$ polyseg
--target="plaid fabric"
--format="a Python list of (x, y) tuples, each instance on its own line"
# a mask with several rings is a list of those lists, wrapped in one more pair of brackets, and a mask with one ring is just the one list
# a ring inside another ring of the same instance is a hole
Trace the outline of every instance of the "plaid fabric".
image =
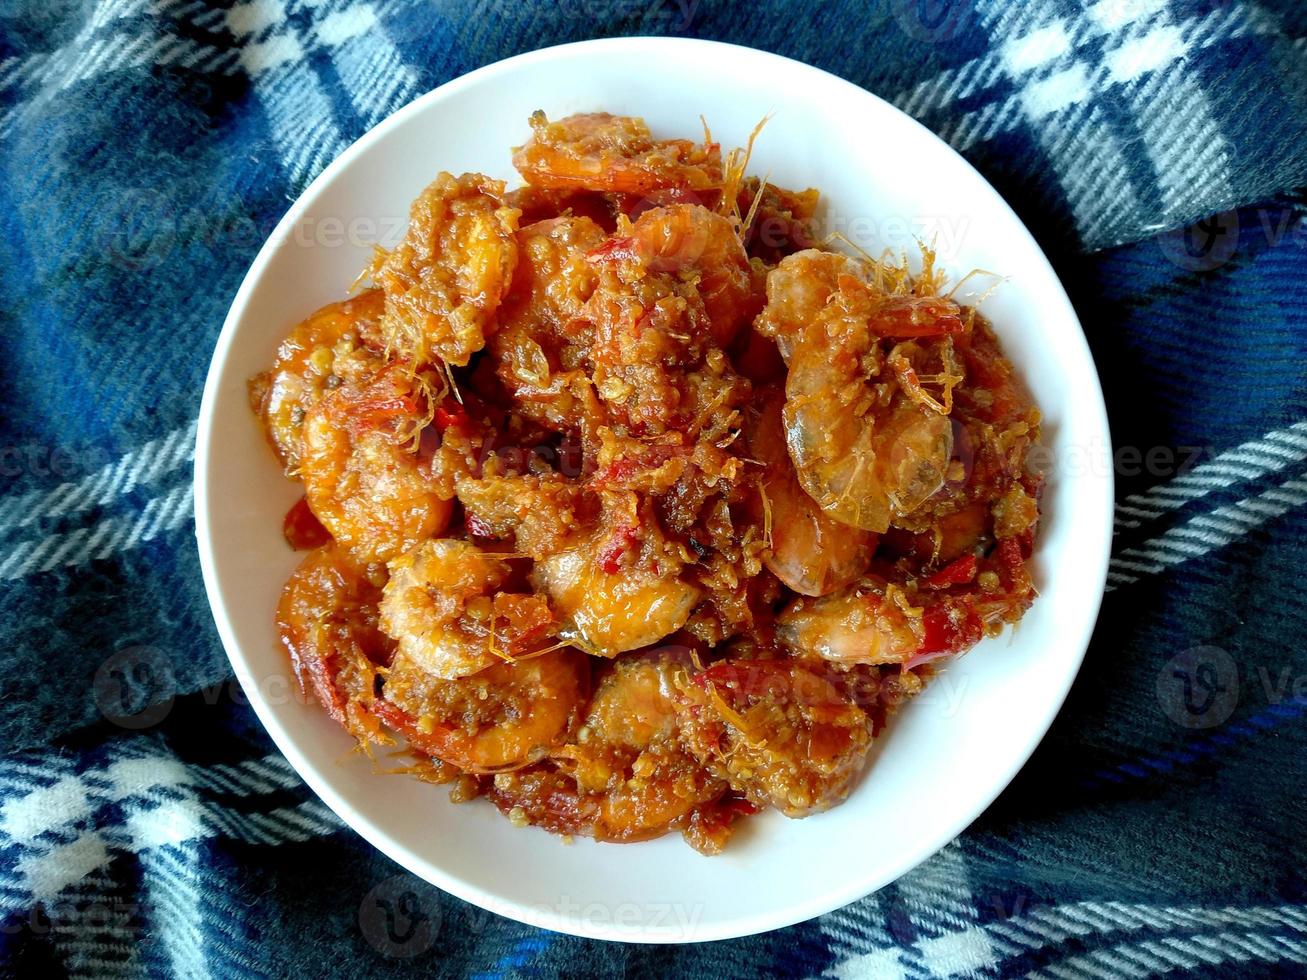
[[(1026, 973), (1051, 977), (1300, 974), (1306, 958), (1307, 609), (1300, 586), (1307, 499), (1307, 231), (1299, 189), (1307, 182), (1307, 8), (1298, 1), (1000, 0), (726, 5), (698, 0), (586, 0), (411, 3), (262, 0), (220, 7), (192, 0), (0, 1), (0, 658), (0, 963), (6, 973), (52, 976), (397, 974), (677, 974), (937, 977)], [(400, 871), (339, 824), (277, 755), (233, 684), (205, 605), (192, 536), (190, 463), (200, 389), (224, 311), (256, 249), (294, 195), (346, 144), (411, 97), (476, 66), (531, 48), (592, 36), (665, 32), (736, 41), (799, 58), (861, 83), (919, 118), (960, 149), (1005, 193), (1048, 247), (1080, 313), (1103, 375), (1118, 452), (1118, 535), (1105, 608), (1083, 672), (1050, 736), (1012, 785), (963, 837), (901, 881), (845, 909), (778, 933), (706, 946), (654, 948), (589, 942), (533, 930), (463, 904)]]

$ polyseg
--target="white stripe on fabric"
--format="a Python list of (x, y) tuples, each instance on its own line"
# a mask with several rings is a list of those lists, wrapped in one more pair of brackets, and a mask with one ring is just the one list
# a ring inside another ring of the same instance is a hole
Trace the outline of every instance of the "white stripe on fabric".
[[(91, 8), (91, 12), (74, 37), (56, 50), (33, 56), (27, 64), (16, 69), (9, 79), (9, 85), (22, 81), (26, 87), (51, 95), (64, 88), (70, 81), (86, 77), (107, 56), (112, 54), (148, 33), (138, 27), (125, 36), (99, 37), (100, 32), (121, 21), (149, 14), (147, 0), (105, 0)], [(29, 107), (43, 108), (43, 100), (15, 99), (14, 105), (0, 117), (0, 136), (6, 135), (16, 119)]]
[[(1036, 971), (1035, 976), (1068, 977), (1096, 977), (1145, 976), (1161, 971), (1251, 956), (1302, 961), (1307, 950), (1299, 938), (1307, 933), (1307, 923), (1301, 906), (1204, 908), (1085, 902), (1034, 908), (1024, 913), (983, 924), (964, 922), (943, 933), (918, 941), (915, 948), (925, 947), (932, 955), (921, 963), (902, 963), (888, 935), (880, 931), (879, 948), (862, 944), (858, 952), (840, 959), (825, 975), (835, 977), (877, 976), (868, 970), (877, 967), (899, 969), (898, 975), (925, 976), (974, 975), (993, 971), (1003, 960), (1033, 950), (1063, 948), (1068, 932), (1087, 942), (1090, 935), (1147, 930), (1159, 933), (1188, 933), (1136, 940), (1066, 958)], [(847, 924), (825, 915), (822, 926), (845, 945), (858, 945), (847, 936)], [(954, 889), (947, 888), (943, 900), (947, 903)]]
[(1089, 17), (1102, 32), (1113, 33), (1130, 24), (1150, 18), (1166, 10), (1166, 0), (1098, 0), (1088, 8)]
[(193, 840), (181, 844), (151, 849), (141, 855), (143, 890), (157, 926), (150, 932), (160, 941), (168, 958), (170, 976), (192, 980), (206, 980), (211, 976), (204, 959), (205, 944), (202, 924), (200, 883), (202, 879), (198, 849)]
[(1014, 76), (1060, 59), (1071, 53), (1072, 47), (1065, 20), (1059, 18), (1050, 23), (1003, 45), (1001, 51), (1006, 71)]
[(77, 823), (92, 814), (86, 787), (77, 776), (63, 776), (51, 785), (32, 789), (26, 795), (9, 797), (0, 808), (0, 833), (18, 843), (30, 843), (49, 829), (50, 814), (58, 814), (61, 823)]
[(343, 9), (331, 12), (317, 23), (315, 31), (320, 41), (330, 47), (338, 46), (352, 39), (378, 31), (379, 25), (375, 10), (371, 4), (361, 3)]
[(919, 929), (931, 935), (943, 933), (951, 927), (963, 927), (975, 921), (978, 917), (973, 905), (968, 871), (960, 845), (955, 841), (937, 854), (934, 858), (901, 878), (898, 885), (902, 899), (909, 909), (912, 922)]
[(262, 845), (274, 845), (289, 841), (296, 842), (331, 833), (343, 826), (332, 812), (317, 800), (311, 800), (295, 806), (280, 807), (266, 813), (245, 813), (215, 805), (206, 806), (204, 814), (206, 831), (205, 837), (215, 833), (247, 843)]
[(245, 40), (240, 62), (253, 80), (255, 93), (262, 107), (276, 148), (293, 193), (298, 193), (321, 168), (344, 148), (345, 141), (335, 121), (331, 100), (316, 73), (307, 62), (305, 47), (294, 26), (287, 21), (285, 5), (279, 0), (253, 0), (232, 8), (227, 14), (227, 25), (234, 35)]
[(40, 55), (26, 60), (16, 56), (12, 56), (0, 61), (0, 93), (21, 76), (20, 70), (23, 66), (35, 62)]
[(1129, 83), (1148, 73), (1156, 71), (1184, 57), (1187, 49), (1180, 31), (1173, 24), (1159, 27), (1140, 37), (1134, 37), (1106, 53), (1105, 60), (1111, 79), (1119, 83)]
[[(916, 116), (944, 109), (959, 100), (995, 86), (1003, 76), (1003, 56), (993, 49), (969, 62), (946, 69), (892, 99), (904, 111)], [(1244, 4), (1226, 5), (1209, 15), (1190, 18), (1176, 25), (1183, 43), (1203, 48), (1246, 33), (1277, 33), (1275, 24)], [(1026, 11), (1025, 33), (1006, 30), (998, 40), (1006, 50), (1019, 49), (1028, 34), (1043, 30), (1051, 17), (1042, 4), (1016, 5), (1004, 4), (993, 9), (1007, 14), (1018, 8)], [(1071, 54), (1081, 43), (1102, 33), (1101, 24), (1096, 24), (1092, 16), (1060, 21)], [(1128, 8), (1119, 26), (1147, 27), (1152, 14), (1165, 9), (1163, 0), (1155, 0), (1162, 5), (1151, 11), (1130, 12), (1131, 0), (1103, 0), (1103, 4), (1119, 9)], [(1112, 84), (1111, 75), (1107, 71), (1094, 75), (1100, 84)], [(982, 13), (990, 5), (977, 4)]]
[(152, 755), (144, 755), (137, 757), (126, 757), (114, 762), (101, 771), (84, 776), (85, 779), (92, 780), (97, 789), (109, 800), (118, 801), (131, 797), (153, 797), (161, 790), (188, 786), (193, 780), (190, 769), (174, 758)]
[(998, 936), (980, 928), (965, 855), (956, 840), (937, 854), (933, 859), (901, 878), (897, 885), (900, 897), (920, 938), (904, 953), (906, 966), (910, 973), (924, 973), (930, 976), (973, 975), (988, 970), (1013, 949)]
[(901, 980), (908, 976), (907, 967), (895, 940), (885, 928), (887, 908), (882, 898), (884, 893), (874, 893), (858, 901), (819, 918), (818, 924), (837, 963), (823, 975), (843, 980), (861, 980), (868, 977)]
[(840, 960), (827, 970), (823, 975), (838, 980), (907, 980), (909, 974), (902, 963), (899, 950), (891, 946), (852, 955)]
[(258, 51), (259, 61), (249, 60), (246, 64), (254, 79), (255, 90), (263, 109), (282, 164), (294, 192), (298, 192), (327, 162), (344, 148), (344, 139), (335, 121), (331, 101), (314, 72), (299, 59), (302, 52), (293, 57), (286, 51), (279, 50), (275, 52)]
[(400, 52), (380, 30), (347, 38), (331, 51), (334, 65), (357, 113), (361, 128), (369, 129), (392, 111), (410, 99), (419, 86), (417, 75), (404, 64)]
[[(57, 844), (30, 851), (14, 863), (11, 874), (26, 893), (30, 902), (48, 902), (65, 889), (108, 863), (109, 855), (104, 838), (98, 832), (90, 831), (79, 835), (69, 842)], [(9, 877), (8, 873), (0, 871), (2, 877)], [(5, 903), (10, 902), (6, 895)]]
[(1307, 962), (1307, 954), (1301, 944), (1281, 936), (1221, 933), (1213, 936), (1170, 937), (1162, 941), (1146, 941), (1070, 956), (1056, 964), (1033, 971), (1029, 976), (1037, 978), (1086, 975), (1113, 977), (1121, 975), (1122, 958), (1127, 958), (1139, 965), (1128, 970), (1132, 976), (1148, 976), (1182, 969), (1193, 970), (1202, 965), (1215, 966), (1231, 961), (1246, 962), (1254, 957), (1265, 962)]
[(995, 942), (993, 934), (981, 926), (977, 925), (968, 928), (916, 941), (914, 945), (921, 958), (921, 962), (930, 975), (942, 977), (982, 975), (993, 968), (1000, 961), (1005, 950), (1003, 945)]
[(248, 0), (250, 1), (234, 5), (227, 12), (226, 17), (227, 27), (237, 39), (250, 35), (259, 35), (284, 22), (286, 17), (285, 4), (279, 0)]
[[(1083, 19), (1070, 29), (1062, 19), (1046, 22), (1030, 19), (1026, 25), (1043, 24), (1013, 40), (995, 36), (999, 17), (1008, 15), (1011, 4), (981, 5), (982, 19), (995, 43), (1003, 44), (1005, 70), (1018, 88), (1001, 115), (1005, 128), (1023, 115), (1035, 125), (1031, 127), (1062, 187), (1082, 242), (1113, 238), (1116, 234), (1115, 222), (1125, 222), (1137, 209), (1137, 196), (1130, 182), (1130, 170), (1123, 151), (1103, 111), (1090, 97), (1105, 84), (1103, 69), (1091, 73), (1086, 65), (1072, 60), (1075, 49), (1088, 31)], [(1064, 112), (1057, 126), (1046, 125), (1045, 117)], [(1028, 16), (1039, 18), (1040, 5), (1028, 5)]]
[[(284, 759), (271, 755), (213, 768), (187, 767), (154, 738), (124, 743), (98, 766), (77, 774), (66, 771), (50, 783), (33, 782), (41, 773), (70, 764), (54, 750), (38, 758), (26, 757), (0, 762), (0, 780), (13, 787), (0, 811), (0, 839), (16, 858), (0, 871), (0, 908), (15, 909), (50, 900), (100, 873), (117, 853), (146, 854), (147, 882), (185, 896), (184, 882), (168, 872), (168, 861), (187, 861), (195, 842), (218, 835), (267, 846), (334, 833), (342, 825), (330, 810), (315, 799), (262, 812), (239, 812), (198, 796), (198, 790), (215, 785), (230, 788), (241, 795), (266, 794), (299, 784)], [(183, 949), (172, 951), (179, 970), (187, 963)]]
[(104, 519), (96, 526), (48, 536), (44, 539), (14, 543), (0, 561), (0, 581), (13, 580), (60, 567), (80, 565), (138, 547), (165, 532), (175, 530), (192, 518), (193, 485), (188, 483), (174, 488), (162, 496), (150, 499), (138, 516), (118, 515)]
[[(978, 4), (978, 10), (1008, 57), (995, 58), (993, 50), (967, 64), (948, 69), (893, 99), (900, 107), (919, 117), (946, 108), (960, 96), (960, 80), (979, 73), (986, 89), (1008, 74), (1019, 90), (947, 119), (930, 121), (944, 139), (961, 152), (1016, 127), (1024, 118), (1036, 122), (1031, 131), (1041, 140), (1065, 189), (1081, 240), (1088, 248), (1114, 243), (1124, 236), (1129, 215), (1137, 210), (1138, 193), (1130, 184), (1128, 166), (1117, 135), (1096, 103), (1105, 91), (1117, 86), (1155, 83), (1161, 98), (1184, 99), (1188, 85), (1177, 52), (1192, 52), (1247, 34), (1279, 34), (1278, 25), (1255, 9), (1238, 3), (1161, 27), (1155, 22), (1165, 5), (1123, 11), (1118, 0), (1105, 0), (1115, 8), (1095, 7), (1091, 15), (1050, 24), (1053, 17), (1045, 5)], [(1145, 145), (1157, 168), (1163, 196), (1174, 218), (1188, 217), (1204, 186), (1210, 193), (1225, 180), (1226, 153), (1220, 134), (1212, 129), (1211, 115), (1197, 102), (1195, 111), (1154, 113), (1148, 104), (1137, 110)], [(1104, 19), (1123, 28), (1125, 48), (1091, 66), (1073, 60), (1082, 42), (1102, 34)], [(1035, 43), (1041, 37), (1052, 42), (1046, 51)], [(1049, 117), (1067, 115), (1052, 125)], [(1164, 168), (1178, 158), (1177, 168)]]
[(969, 98), (996, 85), (1002, 77), (1000, 52), (990, 51), (985, 54), (961, 65), (942, 71), (933, 77), (896, 96), (893, 101), (900, 110), (910, 115), (917, 116), (946, 107), (960, 99)]
[(193, 460), (197, 420), (193, 420), (162, 437), (148, 442), (75, 482), (65, 482), (48, 491), (37, 490), (0, 498), (0, 534), (12, 529), (26, 527), (45, 519), (63, 517), (110, 504), (116, 497), (130, 493), (139, 485), (151, 484)]
[(1020, 39), (1054, 22), (1054, 13), (1051, 5), (1039, 4), (1013, 4), (1004, 0), (976, 0), (974, 7), (983, 27), (997, 43), (1018, 43)]
[(1117, 529), (1141, 527), (1143, 520), (1154, 519), (1212, 491), (1281, 471), (1291, 464), (1307, 459), (1307, 421), (1299, 421), (1286, 428), (1272, 431), (1219, 454), (1213, 460), (1199, 464), (1190, 471), (1177, 476), (1167, 484), (1128, 496), (1117, 505)]
[[(1184, 525), (1169, 529), (1161, 535), (1138, 546), (1124, 549), (1110, 561), (1108, 591), (1139, 581), (1142, 574), (1157, 574), (1165, 569), (1229, 544), (1261, 525), (1307, 503), (1307, 478), (1293, 478), (1252, 498), (1217, 508), (1209, 514), (1195, 516)], [(1183, 540), (1196, 537), (1203, 544), (1196, 548)]]
[[(0, 761), (0, 776), (6, 777), (6, 801), (0, 808), (0, 836), (16, 844), (27, 844), (72, 829), (93, 815), (98, 804), (134, 801), (127, 824), (125, 845), (131, 850), (180, 842), (195, 836), (203, 815), (213, 809), (195, 802), (194, 790), (200, 789), (245, 797), (269, 794), (300, 785), (300, 780), (283, 757), (274, 754), (208, 767), (190, 767), (152, 742), (126, 744), (101, 766), (77, 774), (67, 770), (51, 783), (33, 785), (34, 776), (51, 768), (45, 761), (13, 760)], [(323, 827), (319, 812), (311, 808), (304, 817), (292, 816), (283, 819), (295, 827)]]
[(1200, 20), (1189, 21), (1187, 31), (1170, 22), (1168, 17), (1151, 26), (1147, 34), (1130, 36), (1106, 54), (1105, 61), (1111, 81), (1125, 86), (1125, 94), (1161, 193), (1163, 210), (1157, 220), (1166, 225), (1188, 216), (1204, 201), (1229, 198), (1229, 147), (1211, 111), (1204, 93), (1182, 64), (1194, 37), (1201, 31)]
[(89, 907), (95, 913), (87, 915), (50, 915), (49, 923), (53, 946), (63, 954), (63, 964), (69, 977), (88, 978), (139, 977), (143, 972), (137, 960), (139, 937), (132, 921), (138, 907), (127, 895), (127, 885), (98, 870), (63, 891), (61, 901), (68, 907)]
[(171, 10), (171, 17), (176, 20), (182, 20), (194, 23), (196, 15), (208, 9), (206, 0), (190, 0), (190, 2)]
[(1130, 169), (1122, 148), (1114, 136), (1106, 114), (1098, 104), (1081, 104), (1074, 109), (1065, 123), (1056, 127), (1039, 127), (1039, 141), (1057, 173), (1081, 239), (1086, 242), (1109, 240), (1118, 235), (1118, 223), (1126, 221), (1126, 216), (1138, 212), (1138, 197), (1130, 178)]
[(317, 23), (316, 38), (329, 52), (342, 83), (358, 115), (361, 128), (367, 129), (411, 97), (419, 85), (417, 75), (404, 63), (400, 52), (382, 29), (373, 6), (365, 4), (332, 13)]
[(300, 780), (288, 763), (279, 755), (270, 755), (262, 758), (246, 760), (236, 765), (221, 764), (191, 772), (191, 778), (195, 785), (217, 792), (244, 797), (257, 794), (264, 794), (298, 785)]

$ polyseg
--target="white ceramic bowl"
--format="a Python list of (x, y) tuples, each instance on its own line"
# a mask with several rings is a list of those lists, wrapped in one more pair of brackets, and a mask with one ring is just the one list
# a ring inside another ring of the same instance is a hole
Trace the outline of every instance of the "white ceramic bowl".
[[(306, 782), (347, 824), (402, 866), (462, 899), (524, 922), (597, 938), (662, 942), (729, 938), (789, 925), (846, 904), (896, 879), (960, 833), (1008, 783), (1044, 735), (1078, 670), (1100, 605), (1110, 538), (1112, 496), (1106, 416), (1096, 372), (1074, 311), (1038, 245), (995, 191), (945, 144), (898, 110), (846, 81), (793, 61), (757, 51), (703, 41), (633, 38), (589, 42), (533, 52), (470, 73), (414, 101), (363, 136), (312, 182), (259, 253), (231, 307), (217, 345), (203, 396), (196, 460), (196, 522), (202, 568), (217, 627), (237, 675), (268, 732)], [(274, 632), (273, 611), (280, 589), (299, 558), (282, 541), (279, 521), (300, 490), (282, 477), (247, 406), (245, 378), (268, 365), (281, 336), (308, 312), (343, 295), (369, 256), (372, 239), (397, 240), (411, 200), (439, 170), (474, 170), (513, 180), (508, 147), (525, 141), (529, 113), (541, 107), (552, 117), (594, 108), (645, 117), (657, 136), (696, 136), (702, 114), (723, 146), (741, 145), (759, 118), (773, 114), (755, 149), (751, 171), (790, 187), (818, 186), (829, 201), (825, 222), (873, 252), (935, 236), (943, 262), (956, 273), (983, 267), (1011, 277), (983, 306), (1044, 413), (1051, 467), (1035, 561), (1041, 596), (1015, 632), (982, 644), (948, 669), (888, 727), (864, 780), (843, 806), (798, 822), (770, 812), (749, 822), (721, 857), (700, 857), (675, 834), (641, 844), (565, 843), (537, 829), (515, 829), (486, 803), (451, 805), (445, 789), (375, 772), (319, 707), (291, 696), (288, 664)]]

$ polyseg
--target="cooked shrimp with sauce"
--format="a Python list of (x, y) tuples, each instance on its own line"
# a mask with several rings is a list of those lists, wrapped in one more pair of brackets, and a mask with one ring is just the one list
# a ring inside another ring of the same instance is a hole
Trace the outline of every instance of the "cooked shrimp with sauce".
[(641, 119), (593, 111), (552, 121), (537, 111), (511, 159), (524, 182), (517, 189), (484, 175), (437, 173), (412, 205), (407, 233), (392, 251), (379, 250), (363, 277), (370, 289), (314, 313), (288, 333), (268, 370), (250, 380), (250, 402), (281, 467), (303, 492), (283, 527), (291, 547), (310, 549), (285, 585), (275, 617), (298, 684), (383, 768), (378, 749), (408, 757), (395, 771), (450, 784), (459, 803), (483, 797), (515, 824), (610, 842), (637, 842), (676, 831), (703, 854), (720, 853), (741, 821), (770, 809), (795, 820), (837, 806), (856, 790), (882, 728), (949, 660), (1019, 620), (1036, 596), (1031, 570), (1043, 481), (1029, 461), (1041, 421), (984, 317), (957, 299), (925, 246), (919, 263), (842, 249), (817, 235), (818, 190), (789, 190), (746, 175), (748, 149), (725, 153), (714, 140), (657, 137)]

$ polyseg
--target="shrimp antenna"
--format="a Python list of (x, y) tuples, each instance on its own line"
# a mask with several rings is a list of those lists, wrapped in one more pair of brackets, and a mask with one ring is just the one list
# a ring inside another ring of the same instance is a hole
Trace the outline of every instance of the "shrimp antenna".
[(355, 293), (363, 282), (371, 281), (377, 270), (390, 254), (378, 244), (373, 244), (373, 256), (370, 262), (364, 267), (349, 286), (348, 293)]
[[(937, 247), (938, 232), (931, 237), (930, 245), (923, 243), (919, 237), (915, 239), (922, 256), (922, 271), (913, 284), (913, 290), (919, 295), (923, 295), (921, 289), (924, 285), (926, 295), (939, 295), (945, 276), (942, 272), (936, 271)], [(907, 269), (907, 257), (905, 253), (904, 258), (904, 268)]]
[(713, 141), (710, 128), (705, 116), (701, 113), (699, 117), (703, 128), (705, 145), (711, 145)]
[(725, 159), (723, 167), (722, 199), (719, 204), (720, 213), (729, 218), (736, 224), (739, 234), (741, 219), (738, 197), (753, 150), (755, 140), (772, 117), (772, 113), (768, 112), (757, 124), (751, 132), (744, 147), (732, 149)]
[(516, 656), (512, 658), (512, 662), (519, 662), (536, 658), (558, 650), (571, 645), (570, 641), (564, 640), (560, 641), (540, 649)]
[(770, 172), (761, 179), (758, 190), (754, 197), (738, 231), (739, 237), (743, 240), (752, 226), (759, 210), (764, 193), (769, 183)]
[(983, 269), (975, 268), (969, 272), (958, 280), (944, 297), (952, 299), (958, 290), (967, 282), (972, 278), (978, 276), (989, 276), (1001, 281), (1005, 278), (1000, 274)]
[(823, 245), (828, 245), (835, 241), (839, 241), (855, 251), (862, 260), (873, 267), (879, 267), (880, 262), (864, 249), (847, 237), (844, 233), (837, 230), (830, 233), (823, 242)]
[(447, 379), (451, 390), (456, 400), (461, 405), (465, 404), (456, 381), (452, 368), (447, 361), (441, 358), (440, 363)]
[(718, 690), (716, 684), (710, 678), (706, 678), (707, 682), (705, 691), (711, 704), (722, 719), (737, 729), (743, 742), (753, 748), (760, 748), (763, 744), (749, 729), (747, 723), (741, 715), (732, 708), (727, 703)]
[(497, 636), (495, 628), (497, 615), (492, 606), (491, 617), (488, 640), (488, 647), (491, 654), (500, 658), (506, 662), (511, 663), (516, 662), (516, 658), (499, 648), (496, 642)]
[(407, 378), (413, 386), (420, 390), (427, 407), (422, 417), (414, 419), (412, 431), (409, 435), (400, 437), (400, 442), (412, 442), (408, 451), (417, 452), (420, 444), (421, 434), (434, 420), (437, 397), (434, 393), (430, 380), (418, 372), (417, 368), (413, 365)]
[(952, 299), (959, 288), (969, 279), (974, 276), (981, 275), (992, 277), (995, 281), (982, 293), (968, 304), (974, 307), (979, 306), (1003, 285), (1010, 281), (1010, 277), (982, 269), (974, 269), (958, 281), (946, 296)]

